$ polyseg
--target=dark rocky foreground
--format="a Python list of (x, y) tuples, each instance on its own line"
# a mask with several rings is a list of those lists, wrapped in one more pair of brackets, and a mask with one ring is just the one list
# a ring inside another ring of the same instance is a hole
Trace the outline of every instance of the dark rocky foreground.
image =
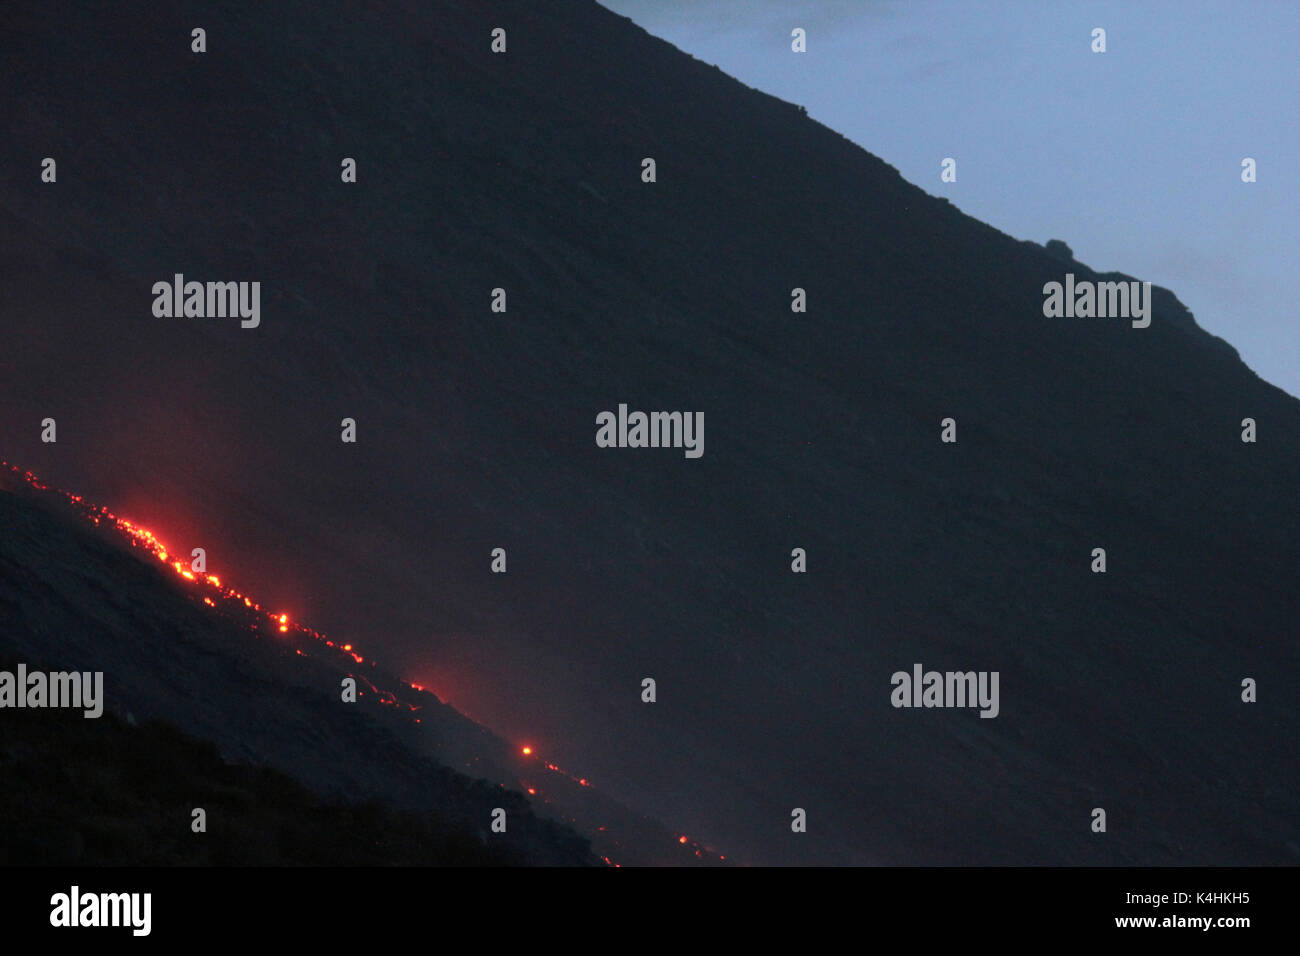
[[(104, 671), (103, 716), (87, 719), (80, 709), (0, 709), (0, 864), (579, 865), (598, 862), (587, 841), (566, 827), (538, 818), (520, 792), (454, 771), (428, 754), (459, 752), (450, 738), (459, 734), (461, 750), (491, 755), (487, 734), (443, 710), (430, 695), (420, 695), (423, 719), (418, 736), (377, 705), (373, 693), (354, 706), (339, 702), (340, 675), (373, 671), (345, 669), (315, 641), (301, 657), (296, 641), (216, 613), (121, 544), (18, 490), (18, 495), (0, 485), (0, 622), (0, 672)], [(491, 812), (499, 806), (507, 811), (507, 833), (490, 833)], [(191, 813), (197, 806), (207, 813), (207, 832), (191, 832)]]
[[(0, 791), (0, 813), (6, 825), (0, 848), (0, 865), (410, 865), (477, 866), (521, 864), (530, 861), (505, 843), (489, 844), (469, 831), (414, 811), (396, 811), (381, 803), (350, 804), (322, 800), (285, 775), (268, 768), (227, 764), (213, 745), (157, 721), (133, 728), (113, 714), (87, 725), (78, 714), (25, 712), (0, 723), (0, 764), (5, 772), (5, 785)], [(541, 855), (531, 862), (583, 862), (576, 843), (569, 854)], [(191, 830), (195, 806), (206, 811), (209, 828), (200, 834)]]

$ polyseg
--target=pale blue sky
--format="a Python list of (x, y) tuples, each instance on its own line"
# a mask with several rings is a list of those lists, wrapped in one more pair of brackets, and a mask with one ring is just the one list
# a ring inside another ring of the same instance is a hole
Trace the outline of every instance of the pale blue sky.
[[(1205, 0), (1114, 2), (887, 0), (599, 0), (649, 31), (758, 89), (807, 107), (809, 114), (893, 165), (910, 181), (1018, 239), (1065, 239), (1079, 260), (1100, 271), (1119, 270), (1172, 289), (1205, 328), (1229, 341), (1258, 375), (1300, 396), (1300, 271), (1293, 262), (1300, 183), (1291, 164), (1300, 152), (1300, 3)], [(1249, 155), (1259, 164), (1256, 184), (1241, 183), (1241, 160)], [(940, 183), (940, 160), (957, 158), (958, 182)], [(1106, 28), (1108, 52), (1095, 55), (1090, 48), (1093, 27)], [(808, 53), (791, 53), (791, 29), (808, 32)]]

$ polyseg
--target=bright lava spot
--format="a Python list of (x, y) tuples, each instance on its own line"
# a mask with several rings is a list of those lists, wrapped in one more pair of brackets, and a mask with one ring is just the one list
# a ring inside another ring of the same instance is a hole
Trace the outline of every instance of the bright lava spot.
[(532, 748), (529, 746), (523, 746), (522, 751), (523, 755), (528, 756), (532, 754)]
[(679, 837), (679, 844), (687, 844), (688, 840), (687, 836), (684, 835)]

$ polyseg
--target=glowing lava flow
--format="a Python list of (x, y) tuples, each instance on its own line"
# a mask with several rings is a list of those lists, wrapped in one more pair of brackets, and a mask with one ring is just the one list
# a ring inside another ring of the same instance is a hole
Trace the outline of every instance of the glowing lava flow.
[[(553, 763), (547, 762), (543, 762), (545, 769), (553, 773), (564, 777), (576, 784), (582, 787), (592, 787), (591, 781), (584, 777), (579, 777), (568, 773)], [(534, 753), (533, 747), (524, 745), (521, 749), (521, 754), (525, 757), (531, 757)], [(536, 793), (535, 789), (529, 787), (529, 793)]]
[[(201, 571), (174, 557), (174, 553), (149, 529), (111, 512), (107, 507), (91, 504), (78, 495), (47, 485), (32, 473), (0, 459), (0, 468), (6, 468), (33, 489), (58, 496), (93, 525), (117, 530), (133, 547), (141, 550), (177, 577), (185, 590), (192, 592), (196, 589), (201, 593), (202, 605), (257, 632), (264, 630), (273, 636), (277, 634), (311, 638), (362, 665), (367, 661), (350, 643), (337, 644), (323, 633), (291, 620), (287, 612), (270, 610), (235, 588), (224, 584), (219, 576)], [(406, 711), (416, 724), (422, 721), (414, 714), (422, 710), (421, 706), (398, 700), (396, 694), (381, 689), (361, 674), (348, 674), (366, 687), (379, 704)], [(590, 788), (593, 784), (586, 778), (571, 774), (551, 762), (541, 761), (532, 745), (523, 745), (518, 752), (531, 763), (536, 760), (549, 772), (564, 778), (581, 788)], [(519, 782), (528, 794), (550, 804), (535, 773), (527, 773)], [(701, 859), (706, 852), (715, 858), (717, 854), (684, 836), (679, 836), (677, 841)], [(405, 681), (409, 688), (419, 693), (433, 693), (422, 685)], [(607, 865), (618, 867), (608, 856), (600, 855)], [(310, 656), (301, 648), (294, 648), (297, 656)], [(250, 616), (261, 624), (246, 624)], [(358, 689), (358, 697), (367, 691)]]
[[(171, 571), (188, 586), (196, 586), (205, 593), (202, 599), (204, 604), (219, 611), (228, 604), (231, 609), (238, 607), (245, 618), (250, 611), (265, 620), (274, 632), (312, 638), (351, 657), (357, 665), (367, 663), (362, 655), (354, 651), (352, 644), (337, 645), (322, 633), (304, 625), (291, 621), (287, 613), (271, 611), (237, 589), (223, 584), (219, 576), (199, 571), (175, 558), (172, 551), (150, 530), (130, 520), (115, 514), (106, 507), (90, 504), (81, 497), (45, 484), (30, 471), (24, 471), (5, 461), (0, 461), (0, 466), (6, 467), (34, 489), (60, 496), (79, 514), (96, 526), (114, 528), (123, 535), (132, 546), (142, 550)], [(394, 695), (381, 690), (360, 674), (349, 674), (360, 682), (364, 682), (381, 704), (396, 706), (397, 702)], [(411, 712), (420, 711), (420, 706), (405, 704)], [(307, 656), (299, 647), (296, 654)]]

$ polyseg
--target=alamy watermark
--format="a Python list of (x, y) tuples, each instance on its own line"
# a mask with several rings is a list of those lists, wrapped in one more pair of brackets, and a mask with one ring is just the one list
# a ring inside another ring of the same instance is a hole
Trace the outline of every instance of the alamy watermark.
[(28, 671), (25, 664), (19, 662), (15, 672), (0, 671), (0, 708), (62, 708), (83, 709), (85, 719), (99, 718), (103, 712), (103, 672), (54, 672)]
[(627, 404), (619, 404), (617, 415), (611, 411), (602, 411), (596, 416), (597, 431), (595, 440), (598, 447), (636, 448), (640, 447), (663, 448), (682, 448), (686, 458), (700, 458), (704, 452), (704, 412), (633, 411), (629, 413)]
[(1147, 328), (1151, 321), (1151, 282), (1093, 282), (1088, 280), (1076, 281), (1073, 273), (1066, 273), (1064, 284), (1055, 281), (1046, 283), (1043, 287), (1044, 300), (1043, 313), (1044, 317), (1119, 318), (1131, 318), (1133, 328)]
[(152, 291), (154, 296), (153, 315), (161, 318), (182, 317), (215, 318), (240, 317), (242, 328), (257, 328), (260, 324), (260, 281), (201, 282), (184, 280), (183, 274), (175, 274), (172, 282), (160, 281), (153, 284)]
[(996, 718), (1000, 712), (999, 695), (999, 672), (976, 671), (956, 672), (923, 671), (921, 663), (914, 663), (912, 672), (898, 671), (891, 676), (891, 705), (896, 708), (925, 707), (965, 708), (979, 706), (981, 718)]
[(148, 936), (151, 931), (151, 893), (82, 893), (77, 885), (73, 885), (68, 893), (55, 893), (51, 899), (50, 926), (61, 928), (94, 927), (130, 927), (135, 937)]

